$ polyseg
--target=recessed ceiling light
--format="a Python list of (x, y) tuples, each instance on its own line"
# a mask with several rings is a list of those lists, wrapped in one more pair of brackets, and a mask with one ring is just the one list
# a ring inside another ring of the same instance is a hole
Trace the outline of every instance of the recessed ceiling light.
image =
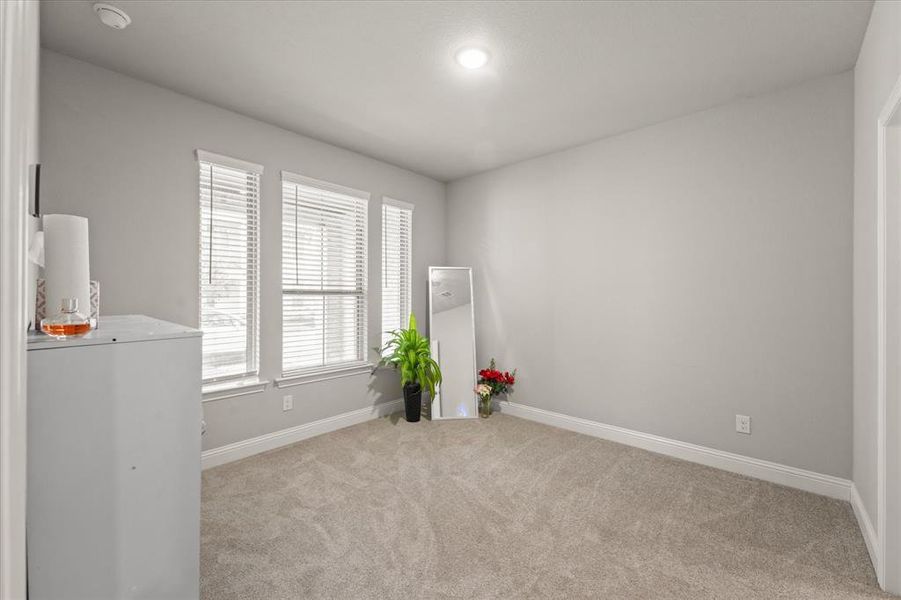
[(489, 53), (481, 48), (467, 47), (459, 50), (455, 56), (457, 62), (466, 69), (477, 69), (486, 65), (489, 59)]
[(100, 3), (95, 3), (92, 8), (103, 24), (115, 29), (120, 30), (126, 28), (131, 22), (131, 18), (122, 10), (117, 7), (108, 4)]

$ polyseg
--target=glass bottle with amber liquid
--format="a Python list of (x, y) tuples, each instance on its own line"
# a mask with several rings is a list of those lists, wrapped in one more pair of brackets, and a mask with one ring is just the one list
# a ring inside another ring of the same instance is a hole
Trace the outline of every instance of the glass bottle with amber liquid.
[(41, 324), (41, 330), (46, 334), (59, 339), (67, 339), (81, 336), (87, 333), (91, 330), (91, 325), (89, 319), (78, 311), (78, 300), (74, 298), (63, 298), (61, 302), (60, 311), (52, 316), (42, 319)]

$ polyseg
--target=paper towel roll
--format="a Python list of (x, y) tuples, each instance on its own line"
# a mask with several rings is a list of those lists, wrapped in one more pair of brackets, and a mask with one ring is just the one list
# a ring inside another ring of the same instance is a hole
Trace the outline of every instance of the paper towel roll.
[(78, 311), (87, 317), (90, 313), (90, 289), (88, 219), (82, 217), (70, 215), (53, 214), (43, 216), (44, 246), (45, 257), (44, 276), (46, 283), (46, 303), (48, 316), (59, 313), (62, 298), (74, 298), (78, 300)]

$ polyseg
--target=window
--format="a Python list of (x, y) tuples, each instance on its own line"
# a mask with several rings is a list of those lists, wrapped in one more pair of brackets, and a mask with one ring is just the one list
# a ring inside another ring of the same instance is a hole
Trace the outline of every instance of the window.
[(411, 263), (413, 206), (384, 197), (382, 210), (382, 347), (389, 338), (388, 332), (406, 327), (411, 309)]
[(261, 166), (197, 149), (199, 170), (200, 222), (200, 327), (203, 332), (202, 378), (205, 384), (257, 376), (259, 369), (259, 210)]
[(369, 195), (363, 192), (283, 172), (282, 255), (282, 375), (292, 375), (361, 365), (366, 362), (367, 256), (367, 216)]

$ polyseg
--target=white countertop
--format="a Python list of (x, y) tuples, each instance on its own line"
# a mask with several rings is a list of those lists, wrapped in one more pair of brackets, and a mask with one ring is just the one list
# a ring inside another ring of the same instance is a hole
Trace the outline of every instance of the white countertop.
[(27, 350), (42, 350), (106, 344), (194, 337), (200, 337), (200, 330), (142, 315), (113, 315), (100, 317), (98, 327), (82, 337), (60, 340), (38, 331), (29, 332), (27, 338)]

